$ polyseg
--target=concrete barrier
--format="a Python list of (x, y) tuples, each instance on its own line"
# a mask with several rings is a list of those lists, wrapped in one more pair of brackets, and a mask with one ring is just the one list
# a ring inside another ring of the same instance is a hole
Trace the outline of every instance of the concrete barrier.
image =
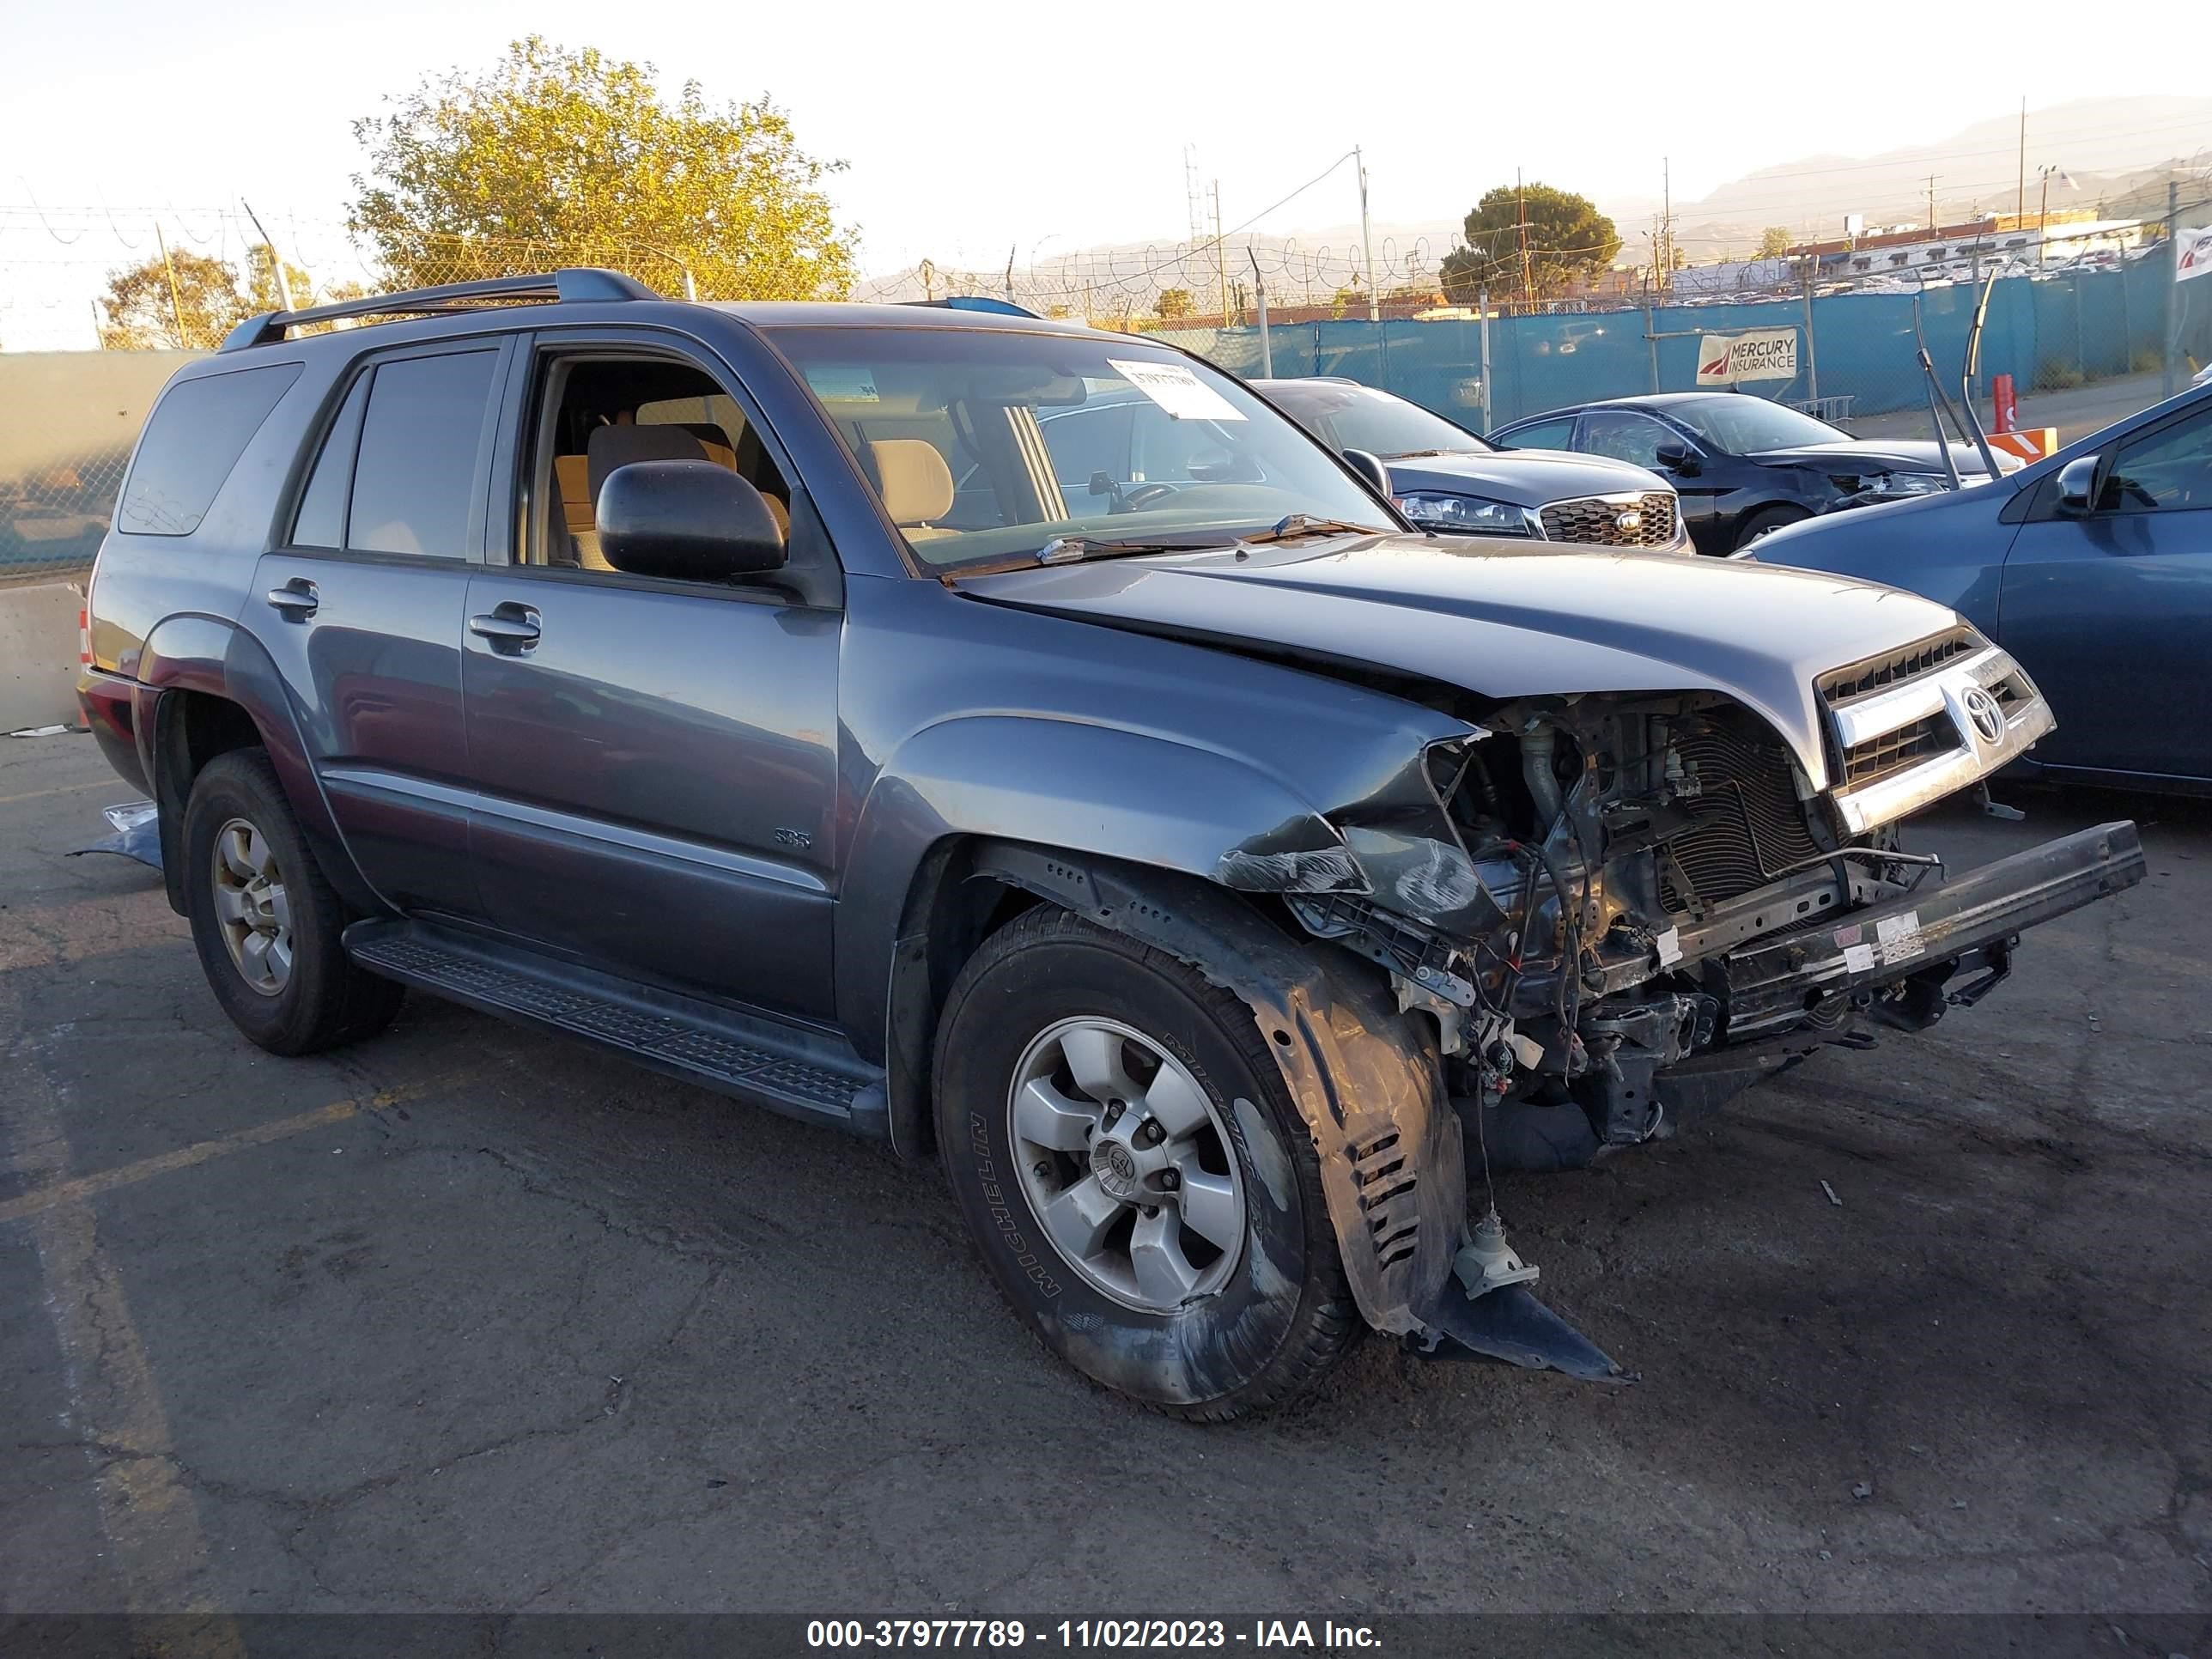
[(79, 617), (83, 600), (80, 587), (57, 582), (0, 588), (0, 734), (29, 726), (76, 721), (78, 711), (74, 686), (79, 656)]

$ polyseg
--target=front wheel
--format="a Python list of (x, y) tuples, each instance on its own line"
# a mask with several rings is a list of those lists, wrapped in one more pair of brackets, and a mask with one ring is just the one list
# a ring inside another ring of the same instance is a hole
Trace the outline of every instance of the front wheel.
[(1322, 1377), (1362, 1329), (1336, 1250), (1311, 1141), (1247, 1007), (1178, 961), (1048, 905), (1030, 911), (987, 941), (955, 982), (940, 1027), (934, 1086), (939, 1142), (956, 1198), (1003, 1293), (1047, 1346), (1092, 1378), (1170, 1414), (1216, 1421), (1287, 1400)]
[(1763, 508), (1750, 514), (1741, 524), (1735, 545), (1736, 551), (1746, 549), (1777, 531), (1809, 518), (1811, 514), (1799, 508), (1783, 506)]

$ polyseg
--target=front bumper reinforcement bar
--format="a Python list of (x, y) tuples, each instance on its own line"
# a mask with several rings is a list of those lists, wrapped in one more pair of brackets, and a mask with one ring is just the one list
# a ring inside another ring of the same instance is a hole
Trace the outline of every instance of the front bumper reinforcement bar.
[(1814, 928), (1771, 938), (1729, 953), (1721, 963), (1727, 986), (1728, 1038), (1732, 1042), (1800, 1018), (1812, 1000), (1896, 984), (1988, 948), (2002, 945), (2028, 928), (2129, 888), (2143, 879), (2147, 868), (2136, 824), (2118, 820), (2066, 836)]

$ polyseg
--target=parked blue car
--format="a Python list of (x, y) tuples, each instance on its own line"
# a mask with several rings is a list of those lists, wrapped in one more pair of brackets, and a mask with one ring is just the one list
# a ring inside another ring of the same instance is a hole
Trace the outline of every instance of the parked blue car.
[(2000, 481), (1952, 493), (1810, 520), (1762, 538), (1755, 550), (1758, 562), (1837, 573), (1908, 589), (1958, 610), (2026, 668), (2051, 702), (2059, 722), (2021, 769), (2053, 781), (2212, 794), (2212, 385), (2192, 388)]

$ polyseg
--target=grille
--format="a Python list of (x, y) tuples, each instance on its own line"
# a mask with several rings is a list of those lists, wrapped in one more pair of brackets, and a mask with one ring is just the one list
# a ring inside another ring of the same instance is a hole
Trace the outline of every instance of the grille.
[(1844, 754), (1843, 784), (1847, 787), (1868, 783), (1934, 756), (1954, 750), (1961, 745), (1956, 725), (1945, 714), (1937, 713), (1850, 747)]
[(1694, 823), (1668, 842), (1673, 868), (1662, 860), (1659, 896), (1668, 911), (1680, 913), (1689, 909), (1692, 896), (1674, 881), (1675, 867), (1704, 904), (1720, 903), (1768, 884), (1778, 871), (1821, 854), (1791, 786), (1788, 755), (1748, 716), (1729, 711), (1679, 730), (1673, 744), (1686, 769), (1698, 775), (1702, 793), (1682, 802)]
[[(1676, 499), (1668, 492), (1650, 492), (1633, 499), (1588, 498), (1553, 503), (1542, 508), (1539, 516), (1548, 540), (1609, 546), (1655, 547), (1671, 544), (1675, 533)], [(1632, 510), (1639, 514), (1639, 522), (1634, 530), (1624, 531), (1618, 522), (1622, 514)]]
[(1977, 641), (1969, 629), (1961, 629), (1919, 642), (1905, 650), (1862, 661), (1821, 676), (1816, 684), (1825, 702), (1832, 705), (1910, 679), (1975, 647)]

